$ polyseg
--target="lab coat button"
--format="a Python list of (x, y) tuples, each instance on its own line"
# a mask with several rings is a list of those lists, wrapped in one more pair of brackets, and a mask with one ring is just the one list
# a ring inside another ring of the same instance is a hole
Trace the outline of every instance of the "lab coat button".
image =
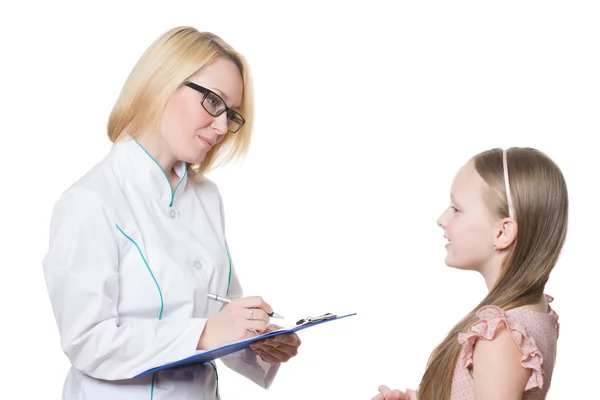
[(175, 218), (176, 214), (176, 211), (173, 209), (171, 209), (170, 213), (170, 217), (173, 218)]
[(199, 270), (202, 269), (202, 266), (200, 262), (199, 261), (195, 261), (194, 263), (194, 267)]

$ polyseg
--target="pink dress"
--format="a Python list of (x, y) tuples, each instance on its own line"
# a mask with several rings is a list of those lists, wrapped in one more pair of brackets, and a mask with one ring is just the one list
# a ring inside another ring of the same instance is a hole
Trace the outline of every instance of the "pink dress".
[[(473, 364), (473, 350), (476, 340), (492, 340), (499, 328), (506, 326), (512, 332), (512, 336), (522, 353), (521, 365), (532, 370), (531, 376), (526, 385), (522, 400), (541, 400), (545, 398), (550, 387), (555, 361), (557, 340), (559, 331), (558, 316), (549, 305), (547, 313), (541, 313), (522, 307), (515, 308), (506, 312), (495, 306), (484, 306), (476, 313), (480, 320), (473, 324), (466, 333), (459, 334), (458, 340), (462, 345), (462, 349), (453, 377), (450, 400), (474, 400), (474, 383), (471, 373), (471, 368)], [(551, 296), (545, 295), (548, 303), (554, 301)]]

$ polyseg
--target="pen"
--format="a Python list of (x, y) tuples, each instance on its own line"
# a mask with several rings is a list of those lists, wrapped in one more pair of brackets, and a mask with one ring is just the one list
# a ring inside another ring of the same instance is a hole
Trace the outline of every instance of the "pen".
[[(231, 301), (230, 299), (216, 295), (217, 294), (210, 294), (211, 293), (207, 294), (207, 296), (210, 300), (218, 301), (225, 304), (229, 304)], [(284, 319), (284, 317), (274, 312), (268, 313), (269, 316), (275, 318)]]

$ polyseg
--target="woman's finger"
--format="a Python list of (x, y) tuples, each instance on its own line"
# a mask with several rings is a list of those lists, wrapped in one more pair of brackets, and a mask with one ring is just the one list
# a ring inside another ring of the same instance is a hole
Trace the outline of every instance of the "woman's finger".
[(251, 297), (246, 297), (233, 300), (232, 303), (241, 306), (242, 308), (253, 309), (251, 308), (257, 309), (261, 309), (268, 313), (274, 312), (270, 305), (266, 303), (262, 297), (258, 296), (249, 296)]
[(267, 327), (267, 323), (263, 320), (247, 320), (246, 322), (246, 326), (248, 330), (255, 331), (259, 333), (261, 333), (265, 331)]
[(277, 362), (283, 362), (287, 361), (292, 357), (280, 349), (272, 346), (270, 346), (266, 345), (261, 348), (262, 351), (266, 353), (270, 356), (277, 360)]
[(277, 344), (273, 345), (267, 344), (267, 348), (271, 348), (274, 349), (284, 355), (284, 358), (280, 357), (278, 358), (288, 360), (293, 357), (294, 357), (298, 354), (298, 350), (297, 347), (275, 343)]
[(252, 315), (252, 320), (262, 320), (268, 323), (270, 319), (269, 315), (263, 310), (259, 308), (254, 308), (256, 309), (251, 309), (253, 313), (249, 313)]

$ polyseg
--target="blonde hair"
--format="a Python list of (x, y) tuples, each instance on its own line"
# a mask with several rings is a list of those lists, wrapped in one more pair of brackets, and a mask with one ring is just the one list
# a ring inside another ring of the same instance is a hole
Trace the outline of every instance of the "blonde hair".
[[(457, 339), (459, 333), (464, 332), (477, 320), (475, 313), (481, 307), (487, 305), (495, 305), (505, 310), (536, 303), (544, 293), (545, 286), (561, 252), (566, 236), (568, 221), (568, 194), (565, 180), (558, 166), (542, 152), (532, 148), (512, 148), (507, 151), (507, 162), (510, 179), (509, 188), (515, 213), (514, 217), (518, 224), (517, 236), (504, 261), (499, 278), (488, 294), (477, 306), (452, 328), (446, 337), (431, 354), (419, 387), (418, 400), (447, 400), (450, 395), (452, 378), (461, 350), (461, 346)], [(484, 199), (491, 212), (499, 218), (509, 217), (509, 209), (507, 200), (503, 164), (503, 151), (499, 149), (492, 149), (476, 155), (472, 160), (477, 171), (487, 185), (487, 189), (484, 193)]]
[(222, 165), (246, 153), (250, 144), (254, 112), (252, 81), (250, 71), (244, 57), (219, 37), (209, 32), (201, 32), (191, 27), (177, 27), (166, 32), (153, 42), (137, 62), (126, 81), (110, 115), (107, 128), (109, 139), (113, 142), (121, 140), (127, 135), (137, 138), (145, 128), (159, 126), (166, 103), (174, 92), (188, 79), (204, 67), (221, 58), (229, 59), (237, 65), (243, 81), (243, 94), (240, 111), (246, 122), (236, 134), (228, 132), (222, 141), (213, 147), (200, 164), (188, 165), (188, 173), (191, 178), (199, 179), (218, 164)]

